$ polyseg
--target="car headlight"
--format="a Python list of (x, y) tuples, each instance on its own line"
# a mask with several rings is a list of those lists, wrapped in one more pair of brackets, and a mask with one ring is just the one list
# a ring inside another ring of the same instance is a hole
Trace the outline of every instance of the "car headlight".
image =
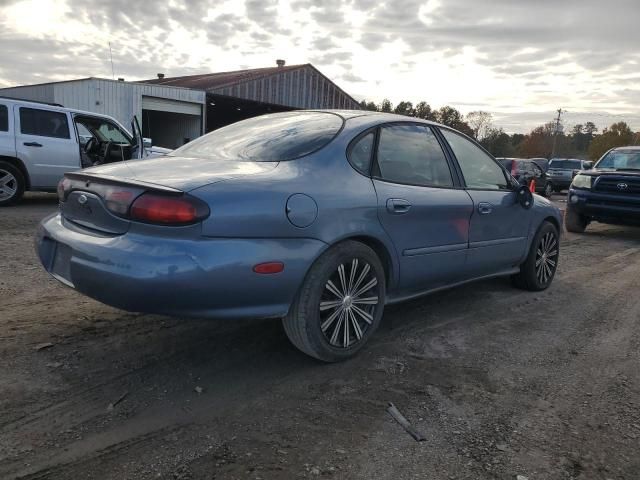
[(592, 185), (592, 181), (593, 177), (589, 175), (577, 174), (573, 179), (571, 186), (575, 188), (582, 189), (591, 189)]

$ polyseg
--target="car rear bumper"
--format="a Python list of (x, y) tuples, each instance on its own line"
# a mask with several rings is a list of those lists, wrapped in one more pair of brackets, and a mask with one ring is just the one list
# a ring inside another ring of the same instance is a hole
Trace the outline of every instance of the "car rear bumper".
[(567, 200), (567, 207), (581, 214), (605, 223), (614, 223), (634, 225), (640, 225), (640, 197), (628, 195), (603, 194), (587, 190), (573, 189), (569, 190)]
[[(196, 239), (154, 237), (128, 233), (117, 236), (89, 234), (57, 214), (43, 220), (38, 230), (36, 241), (37, 252), (45, 269), (59, 280), (82, 293), (103, 303), (129, 311), (187, 316), (223, 318), (253, 318), (280, 317), (286, 314), (310, 265), (326, 247), (325, 243), (312, 239), (241, 239), (200, 237)], [(284, 272), (264, 275), (252, 272), (255, 264), (278, 260), (285, 265)]]

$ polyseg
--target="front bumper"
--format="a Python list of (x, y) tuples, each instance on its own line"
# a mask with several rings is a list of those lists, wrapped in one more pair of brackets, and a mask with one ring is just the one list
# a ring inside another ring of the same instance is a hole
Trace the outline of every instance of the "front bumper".
[[(280, 317), (286, 314), (309, 267), (326, 247), (325, 243), (312, 239), (242, 239), (198, 237), (194, 239), (159, 237), (130, 233), (116, 236), (92, 234), (63, 219), (57, 214), (43, 220), (38, 230), (36, 241), (37, 252), (43, 265), (54, 277), (82, 293), (103, 303), (129, 311), (187, 316), (223, 318), (255, 318)], [(284, 272), (268, 275), (255, 274), (252, 269), (255, 264), (278, 260), (285, 264)]]
[(579, 213), (604, 223), (614, 223), (634, 225), (640, 225), (640, 197), (629, 195), (619, 195), (607, 193), (600, 193), (592, 191), (570, 188), (567, 198), (567, 207)]

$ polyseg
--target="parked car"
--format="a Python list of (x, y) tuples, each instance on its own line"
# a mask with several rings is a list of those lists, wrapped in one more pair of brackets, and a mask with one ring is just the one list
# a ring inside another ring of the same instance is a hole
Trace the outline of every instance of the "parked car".
[(152, 147), (150, 139), (142, 139), (136, 119), (132, 124), (133, 135), (112, 117), (66, 108), (58, 105), (0, 97), (0, 206), (12, 205), (19, 201), (25, 191), (54, 191), (64, 173), (94, 165), (163, 154), (171, 150)]
[(549, 168), (547, 172), (552, 181), (556, 192), (567, 189), (570, 185), (574, 176), (580, 171), (592, 168), (593, 162), (577, 159), (572, 159), (552, 158), (549, 163)]
[(520, 184), (529, 186), (531, 181), (535, 181), (535, 191), (540, 194), (550, 198), (554, 191), (554, 185), (550, 178), (540, 166), (535, 161), (527, 159), (509, 158), (498, 158), (499, 161)]
[(591, 170), (580, 171), (574, 178), (569, 191), (566, 212), (566, 227), (569, 232), (583, 233), (591, 221), (597, 221), (602, 223), (640, 226), (640, 146), (617, 147), (605, 153)]
[(59, 186), (60, 212), (43, 220), (37, 235), (37, 248), (42, 265), (59, 281), (94, 299), (129, 311), (226, 318), (281, 317), (288, 337), (302, 351), (325, 362), (344, 359), (358, 352), (380, 324), (384, 306), (469, 281), (509, 275), (520, 288), (543, 291), (551, 284), (558, 262), (561, 215), (554, 205), (515, 182), (504, 168), (475, 141), (447, 127), (426, 121), (389, 114), (355, 111), (297, 111), (260, 116), (226, 126), (177, 149), (164, 158), (99, 166), (66, 175)]
[(529, 158), (528, 160), (532, 161), (538, 165), (545, 173), (548, 171), (549, 167), (549, 160), (545, 158), (539, 157), (535, 157), (533, 158)]

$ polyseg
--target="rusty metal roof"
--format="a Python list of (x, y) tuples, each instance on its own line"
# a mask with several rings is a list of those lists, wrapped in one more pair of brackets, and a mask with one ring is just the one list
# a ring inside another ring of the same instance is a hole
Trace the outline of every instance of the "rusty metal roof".
[(309, 64), (299, 64), (297, 65), (239, 70), (235, 71), (212, 73), (175, 77), (169, 77), (144, 80), (141, 83), (147, 83), (170, 86), (182, 87), (201, 90), (212, 90), (237, 84), (242, 82), (254, 80), (271, 75), (294, 70), (311, 65)]

